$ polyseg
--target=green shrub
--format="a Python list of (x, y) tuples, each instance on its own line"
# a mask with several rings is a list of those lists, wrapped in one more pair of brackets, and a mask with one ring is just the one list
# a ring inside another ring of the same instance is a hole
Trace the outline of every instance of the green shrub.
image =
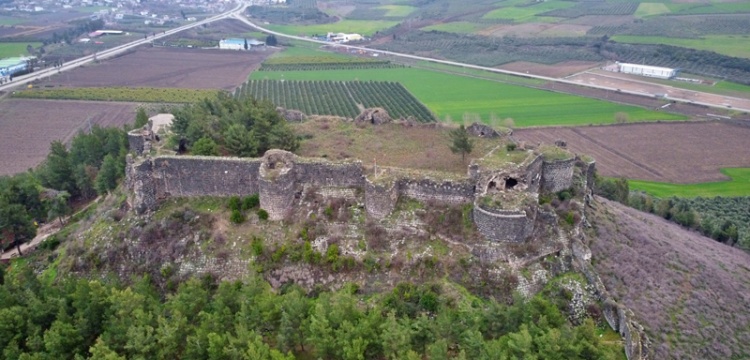
[(331, 244), (328, 248), (326, 252), (326, 260), (327, 262), (332, 264), (337, 262), (339, 257), (339, 249), (338, 245), (334, 244)]
[(239, 197), (237, 196), (231, 196), (228, 203), (228, 208), (231, 210), (238, 210), (236, 211), (242, 210), (241, 207), (241, 201)]
[(242, 209), (245, 210), (249, 210), (259, 206), (259, 196), (258, 194), (254, 194), (244, 198), (242, 201)]
[(271, 257), (271, 259), (274, 263), (278, 262), (282, 259), (285, 254), (287, 249), (285, 244), (283, 244), (278, 248), (274, 252)]
[(510, 152), (510, 151), (514, 151), (517, 147), (517, 144), (511, 142), (506, 145), (506, 150)]
[(244, 222), (245, 221), (245, 217), (241, 211), (237, 210), (233, 210), (230, 217), (230, 221), (236, 224), (240, 224)]
[(253, 237), (251, 244), (252, 251), (255, 256), (259, 256), (263, 255), (264, 251), (263, 239), (258, 237)]
[(325, 208), (324, 213), (328, 220), (333, 220), (333, 216), (334, 212), (332, 206), (331, 207), (330, 205)]
[(38, 248), (44, 250), (53, 250), (57, 248), (59, 246), (60, 242), (59, 238), (57, 236), (53, 235), (48, 238), (39, 245)]
[(542, 205), (551, 203), (552, 199), (552, 195), (550, 194), (543, 194), (539, 195), (539, 205)]
[(570, 191), (568, 190), (561, 190), (563, 191), (559, 191), (557, 194), (558, 199), (562, 201), (568, 200), (572, 198), (572, 195)]
[(260, 220), (267, 220), (269, 216), (269, 215), (267, 211), (263, 209), (258, 209), (257, 214)]
[(575, 221), (574, 213), (571, 211), (572, 212), (568, 212), (565, 217), (565, 222), (570, 225), (574, 225)]

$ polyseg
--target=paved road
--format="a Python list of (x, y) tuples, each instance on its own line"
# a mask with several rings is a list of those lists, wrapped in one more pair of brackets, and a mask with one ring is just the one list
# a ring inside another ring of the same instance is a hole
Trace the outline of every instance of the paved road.
[[(631, 91), (593, 84), (585, 84), (578, 82), (555, 78), (487, 67), (451, 61), (436, 59), (389, 51), (373, 49), (364, 47), (340, 44), (336, 45), (347, 49), (362, 50), (367, 52), (399, 57), (467, 68), (488, 71), (522, 77), (586, 87), (604, 90), (617, 91), (623, 93), (646, 97), (653, 98), (654, 94), (642, 92)], [(239, 12), (232, 14), (235, 18), (263, 32), (286, 38), (328, 45), (332, 45), (332, 43), (313, 39), (276, 32), (258, 25), (250, 21)], [(701, 102), (690, 99), (677, 98), (669, 97), (669, 100), (680, 102), (709, 106), (709, 107), (750, 112), (750, 109), (740, 108), (718, 104)]]
[(62, 67), (44, 69), (28, 74), (16, 77), (9, 83), (0, 86), (0, 91), (6, 91), (19, 86), (27, 84), (36, 80), (51, 76), (62, 72), (71, 70), (96, 60), (104, 59), (124, 52), (130, 49), (149, 43), (153, 41), (188, 29), (219, 20), (228, 18), (237, 13), (241, 13), (248, 5), (240, 2), (237, 6), (226, 12), (212, 17), (176, 28), (168, 30), (159, 34), (135, 41), (67, 62)]

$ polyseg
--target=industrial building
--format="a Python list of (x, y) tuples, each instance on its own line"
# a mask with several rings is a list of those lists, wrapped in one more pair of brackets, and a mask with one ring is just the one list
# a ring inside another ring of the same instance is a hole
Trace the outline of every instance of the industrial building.
[(246, 42), (249, 49), (256, 47), (265, 46), (264, 42), (254, 39), (227, 38), (229, 39), (224, 39), (219, 42), (219, 49), (240, 50), (245, 50), (245, 46)]
[(668, 79), (672, 78), (676, 76), (679, 70), (677, 69), (636, 64), (624, 63), (617, 62), (618, 71), (624, 73), (664, 79)]
[(344, 43), (352, 41), (359, 41), (364, 39), (362, 35), (358, 34), (333, 33), (328, 32), (327, 37), (328, 41), (340, 43)]

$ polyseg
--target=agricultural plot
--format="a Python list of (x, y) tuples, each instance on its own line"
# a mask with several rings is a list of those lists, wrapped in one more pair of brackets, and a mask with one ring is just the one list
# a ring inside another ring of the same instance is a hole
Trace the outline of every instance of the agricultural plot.
[(412, 68), (398, 69), (348, 70), (317, 72), (306, 71), (284, 72), (256, 72), (251, 75), (251, 79), (357, 81), (384, 81), (399, 82), (412, 94), (440, 118), (461, 121), (465, 115), (477, 116), (487, 123), (492, 117), (513, 118), (517, 127), (564, 125), (598, 124), (613, 123), (615, 112), (626, 112), (632, 121), (647, 121), (685, 119), (681, 116), (662, 112), (651, 111), (641, 108), (541, 90), (487, 80)]
[(31, 45), (34, 48), (38, 48), (42, 44), (33, 42), (29, 43), (23, 43), (13, 42), (11, 43), (0, 43), (0, 59), (10, 57), (27, 56), (31, 55), (27, 52), (27, 46)]
[(328, 55), (330, 56), (314, 56), (282, 57), (270, 58), (262, 64), (260, 71), (311, 71), (330, 70), (353, 69), (399, 68), (404, 66), (393, 64), (389, 61), (358, 57)]
[(434, 120), (428, 109), (415, 98), (400, 84), (392, 82), (368, 82), (354, 81), (346, 82), (324, 81), (288, 81), (266, 80), (253, 80), (246, 83), (235, 91), (235, 96), (240, 98), (249, 97), (268, 100), (278, 106), (301, 111), (307, 114), (332, 115), (353, 118), (360, 114), (360, 108), (384, 107), (393, 118), (405, 118), (412, 116), (422, 122), (429, 122)]
[(517, 22), (540, 21), (538, 14), (547, 13), (551, 11), (566, 9), (574, 6), (575, 2), (561, 1), (547, 1), (545, 2), (533, 2), (532, 5), (504, 7), (487, 13), (481, 18), (486, 19), (508, 19)]
[(616, 2), (612, 3), (608, 2), (584, 2), (582, 3), (578, 3), (574, 6), (565, 8), (561, 8), (545, 12), (538, 14), (541, 16), (545, 16), (569, 18), (574, 18), (582, 16), (595, 15), (630, 15), (634, 14), (640, 4), (636, 2)]
[(57, 140), (67, 142), (79, 131), (88, 129), (88, 125), (115, 126), (119, 127), (134, 122), (137, 104), (127, 103), (110, 103), (100, 102), (11, 99), (0, 102), (0, 155), (0, 176), (22, 172), (36, 166), (44, 160), (49, 150), (50, 142)]
[(589, 31), (589, 35), (628, 35), (651, 36), (660, 36), (672, 38), (696, 38), (707, 35), (750, 35), (750, 16), (744, 15), (723, 15), (701, 16), (670, 16), (651, 17), (637, 22), (619, 23), (595, 26)]
[(726, 169), (721, 169), (721, 173), (732, 179), (727, 181), (710, 182), (694, 184), (679, 184), (637, 180), (630, 180), (629, 185), (631, 190), (642, 191), (661, 198), (674, 196), (681, 197), (717, 197), (715, 196), (729, 197), (750, 196), (750, 168), (728, 168)]
[[(557, 140), (565, 140), (570, 150), (576, 153), (590, 155), (596, 159), (599, 174), (605, 176), (673, 183), (703, 183), (729, 180), (728, 176), (746, 175), (731, 173), (722, 174), (720, 169), (731, 167), (750, 167), (750, 149), (747, 145), (747, 140), (750, 136), (750, 127), (720, 122), (690, 122), (686, 123), (673, 123), (631, 124), (619, 126), (560, 128), (519, 129), (514, 132), (514, 136), (521, 141), (533, 144), (544, 143), (550, 144)], [(741, 176), (734, 181), (747, 189), (750, 185)]]
[(371, 36), (377, 32), (387, 29), (396, 25), (398, 21), (372, 20), (343, 20), (333, 23), (310, 25), (283, 25), (271, 24), (266, 26), (268, 29), (287, 34), (306, 36), (325, 34), (331, 32), (357, 33), (366, 36)]
[(641, 18), (669, 13), (672, 11), (663, 3), (645, 3), (640, 3), (640, 4), (634, 14), (636, 17)]
[(207, 50), (176, 48), (139, 48), (133, 52), (113, 59), (105, 60), (98, 64), (87, 66), (42, 80), (41, 86), (90, 87), (142, 87), (165, 88), (216, 89), (232, 90), (241, 84), (253, 70), (258, 68), (260, 63), (274, 51), (251, 51)]
[(696, 38), (680, 38), (657, 36), (643, 36), (621, 35), (616, 35), (611, 37), (612, 40), (623, 43), (638, 44), (665, 44), (702, 50), (712, 51), (729, 56), (750, 58), (750, 38), (746, 35), (707, 35)]
[(36, 89), (16, 91), (12, 96), (18, 98), (80, 100), (103, 101), (134, 102), (173, 103), (194, 103), (209, 98), (216, 98), (219, 93), (215, 90), (210, 90), (170, 88), (153, 88), (107, 87), (105, 88), (69, 88), (47, 89)]
[(426, 31), (431, 31), (433, 30), (438, 31), (455, 33), (464, 34), (469, 34), (474, 33), (480, 30), (489, 26), (488, 24), (482, 24), (473, 22), (463, 21), (458, 21), (454, 22), (449, 22), (436, 24), (427, 26), (420, 29)]

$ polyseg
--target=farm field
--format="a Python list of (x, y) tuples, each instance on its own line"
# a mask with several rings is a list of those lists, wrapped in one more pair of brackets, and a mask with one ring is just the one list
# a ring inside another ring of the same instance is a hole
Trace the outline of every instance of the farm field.
[(668, 197), (672, 196), (685, 197), (713, 197), (720, 196), (727, 197), (750, 196), (750, 168), (728, 168), (721, 169), (721, 173), (732, 179), (727, 181), (701, 183), (695, 184), (680, 184), (634, 180), (629, 180), (630, 190), (634, 190), (643, 191), (658, 197)]
[(375, 8), (375, 9), (386, 10), (385, 17), (403, 17), (407, 16), (416, 10), (416, 8), (412, 6), (402, 5), (383, 5)]
[(119, 126), (134, 122), (137, 104), (129, 103), (115, 103), (72, 101), (33, 100), (27, 99), (7, 99), (0, 102), (0, 155), (0, 176), (22, 172), (41, 163), (45, 158), (49, 150), (50, 143), (55, 140), (68, 141), (75, 135), (77, 131), (88, 126), (90, 118), (92, 124), (98, 124), (102, 126)]
[(263, 60), (274, 51), (254, 51), (206, 50), (179, 48), (155, 48), (139, 47), (136, 51), (113, 59), (104, 60), (99, 64), (87, 66), (43, 80), (40, 86), (95, 87), (144, 87), (167, 88), (218, 89), (233, 90), (243, 82), (249, 73), (258, 68)]
[(616, 35), (610, 39), (618, 42), (636, 44), (665, 44), (702, 50), (712, 51), (729, 56), (750, 58), (750, 38), (746, 35), (706, 35), (699, 38), (689, 38), (691, 39), (670, 37), (650, 36)]
[(468, 34), (474, 33), (480, 30), (489, 26), (490, 25), (485, 24), (481, 24), (472, 22), (462, 21), (458, 21), (454, 22), (449, 22), (436, 24), (428, 26), (421, 28), (421, 30), (428, 31), (437, 30), (435, 31), (440, 31), (457, 33)]
[(365, 108), (383, 107), (392, 118), (406, 118), (411, 116), (422, 122), (430, 122), (435, 121), (428, 109), (409, 93), (403, 86), (396, 82), (352, 81), (345, 82), (333, 81), (308, 81), (252, 80), (242, 85), (234, 94), (238, 98), (252, 97), (259, 99), (266, 99), (278, 106), (301, 111), (307, 114), (330, 115), (353, 118), (361, 112), (360, 107)]
[(0, 43), (0, 59), (10, 57), (24, 56), (28, 56), (29, 54), (26, 49), (28, 45), (30, 45), (35, 48), (37, 48), (42, 44), (38, 42), (22, 43), (15, 42), (9, 43)]
[(519, 72), (525, 72), (531, 74), (557, 78), (561, 78), (596, 67), (599, 63), (598, 62), (578, 61), (568, 61), (550, 65), (519, 61), (506, 64), (498, 67), (501, 69)]
[(598, 172), (603, 176), (683, 184), (725, 181), (730, 179), (720, 169), (732, 167), (750, 167), (750, 149), (747, 145), (747, 140), (750, 136), (750, 127), (730, 124), (725, 122), (681, 122), (677, 123), (657, 123), (565, 128), (553, 128), (519, 129), (514, 131), (514, 135), (518, 140), (533, 144), (544, 143), (554, 143), (557, 139), (566, 141), (569, 149), (575, 153), (590, 155), (596, 159)]
[(66, 88), (44, 89), (34, 89), (15, 91), (12, 96), (18, 98), (49, 99), (83, 100), (102, 101), (139, 102), (170, 103), (192, 103), (200, 101), (206, 98), (216, 98), (218, 94), (218, 90), (204, 89), (162, 88), (105, 87), (100, 88)]
[(315, 34), (324, 35), (329, 32), (357, 33), (366, 36), (371, 36), (377, 32), (391, 27), (399, 23), (395, 21), (375, 20), (343, 20), (338, 22), (326, 24), (306, 25), (283, 25), (271, 24), (267, 25), (268, 29), (286, 34), (297, 35), (305, 35), (310, 36)]
[(685, 117), (672, 114), (652, 111), (641, 108), (529, 88), (486, 80), (471, 78), (425, 70), (404, 68), (398, 69), (320, 71), (258, 72), (251, 74), (251, 79), (288, 80), (327, 80), (340, 81), (365, 80), (399, 82), (441, 119), (451, 118), (460, 122), (466, 114), (476, 114), (484, 121), (488, 121), (493, 115), (502, 118), (513, 118), (517, 127), (539, 126), (595, 124), (614, 123), (614, 113), (621, 112), (627, 113), (632, 121), (677, 120)]
[[(485, 19), (505, 19), (512, 20), (515, 22), (539, 22), (544, 20), (536, 15), (554, 10), (573, 7), (576, 3), (564, 1), (547, 1), (543, 2), (535, 3), (535, 5), (519, 6), (513, 6), (505, 7), (489, 12), (482, 17)], [(559, 18), (552, 18), (547, 21), (559, 21)]]

